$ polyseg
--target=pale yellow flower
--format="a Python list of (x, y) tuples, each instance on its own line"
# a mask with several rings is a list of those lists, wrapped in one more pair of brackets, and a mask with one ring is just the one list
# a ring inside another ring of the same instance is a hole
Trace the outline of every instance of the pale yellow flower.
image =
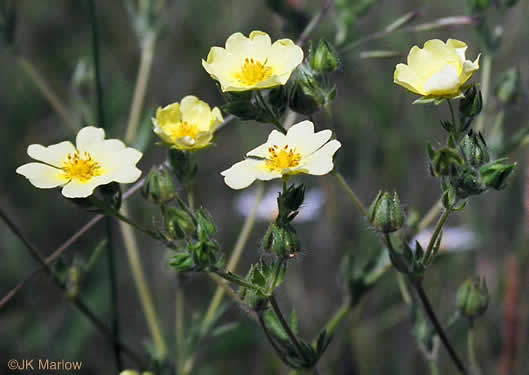
[(315, 133), (313, 123), (309, 121), (304, 121), (292, 126), (285, 135), (274, 129), (270, 134), (266, 143), (250, 151), (246, 154), (248, 158), (235, 164), (230, 168), (222, 172), (226, 184), (234, 189), (242, 189), (247, 187), (257, 179), (265, 181), (289, 175), (302, 173), (314, 175), (324, 175), (332, 171), (334, 167), (333, 160), (334, 153), (341, 147), (341, 143), (336, 140), (329, 141), (332, 135), (332, 131), (328, 129)]
[(21, 166), (15, 171), (25, 177), (37, 188), (53, 188), (62, 186), (62, 195), (68, 198), (82, 198), (91, 195), (96, 187), (112, 182), (131, 183), (137, 180), (142, 172), (136, 167), (136, 163), (141, 159), (142, 153), (135, 149), (126, 147), (120, 140), (114, 139), (104, 140), (105, 134), (103, 129), (89, 126), (81, 129), (77, 134), (75, 147), (70, 141), (65, 141), (47, 147), (37, 144), (30, 145), (27, 150), (28, 156), (42, 163), (32, 162)]
[(269, 88), (285, 84), (294, 70), (303, 61), (303, 50), (290, 39), (280, 39), (272, 43), (269, 35), (260, 31), (252, 31), (247, 39), (242, 33), (234, 33), (226, 41), (225, 48), (217, 47), (211, 48), (206, 61), (202, 60), (202, 65), (212, 78), (220, 82), (222, 92), (233, 91), (244, 91), (258, 89)]
[(186, 96), (178, 103), (170, 104), (163, 108), (159, 107), (156, 113), (156, 118), (152, 119), (154, 127), (154, 132), (165, 142), (181, 150), (195, 150), (208, 146), (213, 138), (213, 134), (219, 124), (223, 122), (223, 117), (219, 108), (215, 107), (212, 110), (208, 104), (194, 96)]
[[(124, 370), (118, 375), (139, 375), (141, 374), (138, 371), (134, 370)], [(141, 375), (154, 375), (153, 374), (152, 372), (144, 372)]]
[(479, 69), (479, 57), (473, 62), (465, 59), (465, 54), (467, 47), (466, 43), (453, 39), (448, 39), (446, 43), (437, 39), (427, 41), (422, 49), (415, 45), (410, 51), (407, 58), (407, 64), (397, 64), (394, 74), (394, 82), (417, 94), (429, 97), (456, 97), (461, 95), (462, 87), (471, 77), (475, 71)]

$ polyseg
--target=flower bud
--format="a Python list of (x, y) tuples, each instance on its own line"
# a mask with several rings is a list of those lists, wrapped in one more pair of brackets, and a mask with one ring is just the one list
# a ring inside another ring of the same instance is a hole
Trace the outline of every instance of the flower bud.
[(171, 207), (162, 206), (162, 213), (164, 222), (164, 226), (167, 233), (170, 239), (175, 240), (185, 238), (190, 236), (196, 232), (196, 226), (192, 217), (185, 210), (170, 206)]
[(457, 175), (452, 177), (450, 181), (455, 188), (457, 198), (462, 199), (467, 198), (468, 196), (480, 194), (486, 190), (485, 186), (483, 186), (479, 173), (475, 169), (471, 168), (466, 168)]
[(287, 223), (294, 219), (298, 211), (304, 200), (305, 193), (305, 189), (304, 185), (292, 185), (287, 188), (286, 192), (280, 193), (277, 199), (279, 214), (277, 221), (281, 223)]
[(483, 105), (482, 95), (480, 90), (476, 89), (476, 86), (473, 85), (464, 92), (464, 98), (460, 101), (459, 108), (459, 112), (463, 115), (467, 117), (473, 117), (477, 115), (481, 112)]
[(455, 149), (448, 147), (444, 147), (438, 150), (434, 150), (432, 146), (428, 144), (428, 153), (431, 160), (431, 171), (434, 176), (445, 176), (454, 175), (457, 171), (457, 167), (459, 167), (463, 162), (461, 157)]
[(484, 279), (481, 281), (479, 277), (468, 279), (462, 284), (458, 290), (456, 298), (456, 305), (460, 313), (467, 318), (472, 319), (480, 316), (484, 314), (487, 308), (489, 300), (488, 290)]
[(176, 271), (177, 272), (184, 272), (189, 271), (194, 267), (194, 263), (193, 258), (190, 254), (186, 252), (181, 252), (183, 253), (177, 253), (171, 257), (169, 263)]
[(167, 170), (164, 169), (161, 171), (157, 169), (159, 168), (153, 167), (149, 173), (146, 179), (145, 183), (142, 188), (142, 194), (144, 198), (149, 200), (156, 204), (165, 203), (171, 200), (175, 197), (175, 190), (174, 185), (172, 179)]
[(320, 110), (320, 109), (325, 103), (325, 96), (323, 90), (310, 67), (302, 63), (294, 72), (290, 81), (289, 106), (293, 111), (301, 114), (310, 115)]
[(520, 91), (520, 87), (521, 79), (519, 70), (513, 68), (504, 72), (501, 74), (499, 83), (496, 89), (496, 94), (499, 100), (504, 104), (511, 104), (516, 101)]
[(461, 141), (462, 148), (468, 162), (474, 167), (480, 167), (485, 164), (490, 160), (486, 143), (481, 133), (475, 133), (471, 130)]
[(273, 223), (271, 223), (263, 239), (263, 248), (265, 251), (276, 255), (280, 258), (290, 258), (300, 251), (300, 244), (295, 229), (290, 224), (280, 225)]
[(336, 50), (330, 43), (323, 39), (320, 39), (317, 47), (314, 47), (312, 41), (309, 46), (309, 59), (310, 65), (314, 71), (321, 73), (329, 73), (334, 71), (339, 68), (340, 63), (338, 55)]
[(212, 235), (216, 232), (216, 228), (215, 224), (213, 220), (207, 211), (202, 207), (196, 212), (198, 225), (197, 230), (198, 237), (202, 241), (207, 241), (211, 235)]
[(505, 159), (501, 159), (486, 165), (480, 168), (480, 174), (482, 178), (484, 183), (486, 187), (492, 188), (496, 190), (502, 190), (507, 186), (508, 180), (514, 170), (516, 163), (510, 164), (502, 164)]
[(394, 192), (392, 197), (389, 193), (380, 191), (371, 205), (369, 209), (369, 221), (377, 231), (384, 233), (390, 233), (396, 231), (401, 228), (404, 222), (404, 215), (401, 207), (399, 198), (396, 192)]

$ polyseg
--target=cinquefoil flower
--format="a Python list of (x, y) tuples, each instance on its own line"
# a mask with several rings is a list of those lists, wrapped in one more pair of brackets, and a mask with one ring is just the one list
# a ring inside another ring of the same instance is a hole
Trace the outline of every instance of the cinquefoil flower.
[(290, 39), (279, 39), (272, 44), (269, 34), (259, 31), (252, 31), (247, 39), (242, 33), (234, 33), (226, 41), (225, 48), (217, 47), (211, 48), (206, 61), (202, 60), (202, 65), (212, 78), (220, 82), (222, 92), (235, 91), (245, 91), (255, 89), (269, 88), (285, 84), (294, 70), (303, 61), (303, 50)]
[(170, 145), (182, 150), (195, 150), (208, 146), (213, 138), (213, 134), (219, 124), (223, 122), (223, 117), (219, 108), (215, 107), (212, 110), (208, 104), (194, 96), (186, 96), (178, 103), (170, 104), (163, 108), (159, 107), (156, 113), (156, 118), (152, 119), (154, 127), (154, 132), (165, 142)]
[(257, 179), (265, 181), (289, 175), (304, 173), (314, 175), (324, 175), (333, 170), (333, 155), (341, 147), (341, 143), (335, 139), (328, 142), (332, 135), (331, 130), (325, 130), (315, 133), (313, 123), (309, 121), (304, 121), (292, 126), (288, 131), (286, 135), (276, 130), (271, 132), (266, 143), (250, 151), (246, 154), (248, 158), (235, 164), (230, 168), (222, 172), (226, 184), (234, 189), (242, 189), (247, 187)]
[(417, 94), (429, 97), (456, 97), (461, 95), (462, 87), (479, 67), (479, 57), (473, 62), (465, 59), (465, 53), (467, 46), (465, 43), (454, 39), (448, 39), (446, 43), (437, 39), (427, 41), (422, 49), (416, 46), (411, 49), (407, 58), (407, 64), (397, 64), (394, 74), (394, 82)]
[(37, 188), (53, 188), (62, 186), (62, 195), (68, 198), (83, 198), (91, 195), (96, 187), (112, 182), (131, 183), (137, 180), (142, 172), (136, 167), (136, 163), (141, 159), (142, 153), (135, 149), (126, 147), (119, 139), (104, 139), (105, 133), (103, 129), (90, 126), (81, 129), (77, 134), (75, 147), (70, 141), (65, 141), (47, 147), (37, 144), (28, 145), (27, 153), (30, 157), (40, 162), (32, 162), (18, 167), (16, 172), (26, 177)]

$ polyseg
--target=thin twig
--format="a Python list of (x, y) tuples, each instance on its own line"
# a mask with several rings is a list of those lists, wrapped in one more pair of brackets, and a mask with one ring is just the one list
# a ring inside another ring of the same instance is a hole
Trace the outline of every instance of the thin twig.
[(156, 38), (156, 33), (151, 33), (141, 45), (141, 58), (132, 102), (127, 127), (125, 138), (125, 143), (129, 144), (135, 140), (140, 121), (140, 116), (144, 101), (151, 70)]
[(318, 25), (327, 13), (332, 5), (332, 0), (323, 0), (321, 8), (319, 12), (315, 14), (300, 35), (296, 42), (297, 45), (302, 46), (305, 44), (308, 38), (313, 31)]
[(361, 213), (364, 217), (368, 218), (368, 212), (365, 206), (363, 205), (358, 197), (350, 187), (347, 183), (344, 178), (340, 173), (335, 170), (333, 173), (344, 190), (348, 195), (352, 201), (357, 207)]
[[(106, 123), (104, 115), (103, 92), (101, 77), (99, 53), (99, 46), (98, 27), (95, 0), (89, 0), (88, 4), (91, 27), (92, 45), (92, 53), (94, 66), (96, 91), (96, 104), (99, 126), (106, 130)], [(107, 242), (107, 257), (110, 295), (111, 317), (111, 327), (113, 336), (119, 339), (119, 321), (118, 298), (118, 292), (116, 274), (116, 268), (114, 260), (114, 249), (112, 245), (112, 239), (113, 235), (112, 230), (112, 219), (106, 216), (105, 223)], [(122, 372), (121, 350), (118, 344), (114, 343), (114, 356), (118, 372)]]
[(419, 283), (413, 283), (413, 284), (417, 291), (429, 319), (433, 325), (440, 338), (448, 352), (452, 360), (458, 369), (462, 374), (467, 374), (467, 371), (464, 366), (447, 337), (441, 325), (438, 320), (436, 315), (426, 294), (421, 284)]
[(72, 117), (68, 111), (65, 104), (61, 100), (55, 92), (54, 92), (46, 81), (31, 62), (22, 56), (17, 56), (17, 60), (20, 65), (40, 91), (44, 97), (66, 125), (69, 127), (72, 132), (77, 133), (79, 127), (76, 121)]
[(56, 285), (68, 298), (68, 299), (112, 344), (116, 344), (128, 357), (141, 367), (143, 367), (141, 358), (134, 351), (130, 349), (115, 336), (113, 334), (95, 315), (84, 303), (78, 296), (74, 295), (75, 296), (68, 295), (66, 286), (57, 276), (51, 267), (45, 263), (45, 259), (40, 253), (29, 241), (4, 211), (0, 208), (0, 216), (9, 228), (27, 248), (31, 255), (42, 267), (50, 278)]

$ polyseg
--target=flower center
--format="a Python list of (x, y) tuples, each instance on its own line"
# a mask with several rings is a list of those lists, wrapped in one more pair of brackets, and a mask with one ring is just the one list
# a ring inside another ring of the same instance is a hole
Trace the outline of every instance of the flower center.
[(164, 126), (164, 130), (169, 137), (174, 140), (185, 137), (189, 137), (195, 140), (200, 132), (200, 130), (197, 125), (193, 124), (189, 124), (188, 122), (185, 121), (181, 122), (169, 124), (165, 128)]
[(290, 148), (290, 146), (286, 144), (283, 148), (279, 148), (276, 144), (268, 149), (269, 155), (265, 162), (266, 167), (271, 171), (281, 171), (285, 169), (297, 167), (300, 163), (301, 159), (301, 154), (297, 152), (295, 148)]
[(98, 176), (102, 174), (102, 170), (99, 163), (93, 159), (91, 155), (86, 151), (82, 153), (78, 150), (76, 150), (75, 153), (68, 153), (67, 158), (63, 163), (63, 167), (62, 168), (65, 173), (67, 179), (75, 179), (81, 182), (86, 182), (92, 178)]
[(252, 86), (269, 78), (272, 74), (272, 68), (266, 65), (266, 60), (264, 64), (252, 58), (245, 58), (244, 64), (241, 67), (240, 72), (235, 73), (235, 77), (238, 81), (244, 85), (248, 86)]

